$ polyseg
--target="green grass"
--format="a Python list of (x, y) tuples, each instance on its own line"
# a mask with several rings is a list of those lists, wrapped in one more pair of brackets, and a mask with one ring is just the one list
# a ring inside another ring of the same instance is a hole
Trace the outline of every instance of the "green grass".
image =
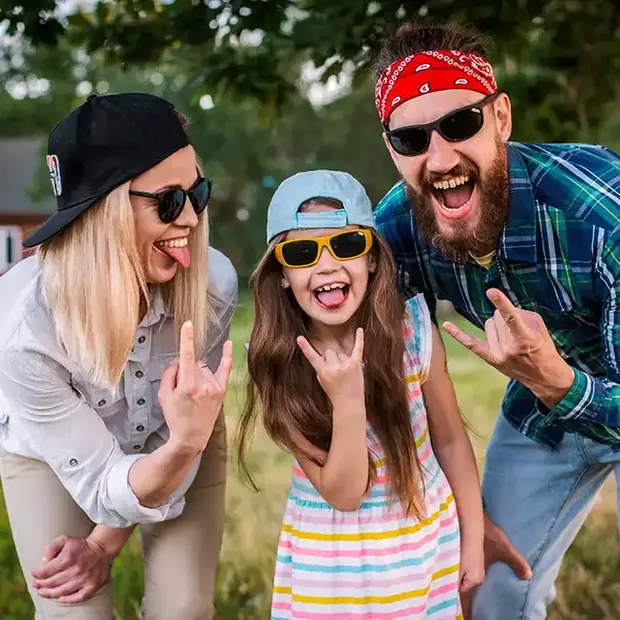
[[(261, 490), (256, 494), (241, 482), (232, 463), (229, 470), (225, 535), (216, 585), (216, 607), (220, 620), (261, 620), (269, 617), (270, 591), (276, 544), (290, 479), (289, 458), (273, 446), (260, 430), (255, 440), (251, 458), (251, 466)], [(558, 595), (550, 620), (614, 620), (620, 617), (620, 558), (615, 511), (615, 488), (610, 482), (602, 492), (596, 507), (566, 558), (558, 583)], [(462, 411), (472, 430), (472, 440), (481, 469), (486, 444), (490, 436), (506, 382), (505, 378), (446, 336), (450, 371), (454, 379)], [(32, 620), (33, 613), (13, 546), (6, 514), (0, 493), (0, 619), (5, 620)], [(115, 563), (113, 570), (117, 620), (137, 620), (143, 583), (139, 539), (134, 535)], [(244, 367), (245, 350), (243, 345), (248, 339), (252, 319), (250, 303), (245, 297), (234, 320), (231, 336), (235, 344), (235, 365), (226, 404), (229, 434), (232, 440), (236, 415), (243, 403), (245, 374)]]

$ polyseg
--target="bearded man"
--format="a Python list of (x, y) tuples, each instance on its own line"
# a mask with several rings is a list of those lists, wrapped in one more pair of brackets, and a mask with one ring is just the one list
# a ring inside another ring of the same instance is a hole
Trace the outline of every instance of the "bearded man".
[(391, 245), (398, 267), (399, 283), (404, 294), (424, 293), (432, 309), (437, 299), (450, 300), (458, 314), (485, 331), (484, 339), (471, 335), (449, 322), (443, 324), (447, 333), (510, 379), (487, 452), (482, 489), (486, 513), (487, 578), (473, 598), (474, 620), (545, 619), (562, 558), (578, 532), (605, 478), (620, 471), (620, 157), (604, 147), (584, 144), (529, 144), (509, 142), (512, 124), (510, 97), (499, 91), (481, 38), (462, 27), (404, 25), (387, 38), (379, 56), (375, 97), (387, 148), (402, 178), (381, 201), (375, 213), (379, 230)]

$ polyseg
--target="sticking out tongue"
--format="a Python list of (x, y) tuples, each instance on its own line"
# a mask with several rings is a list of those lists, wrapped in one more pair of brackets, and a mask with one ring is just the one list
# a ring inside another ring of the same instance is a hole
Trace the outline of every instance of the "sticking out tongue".
[(459, 186), (442, 191), (445, 207), (452, 209), (457, 209), (467, 203), (471, 197), (474, 186), (474, 182), (469, 182)]
[(320, 303), (329, 308), (336, 307), (342, 304), (345, 300), (345, 296), (344, 289), (340, 288), (336, 288), (328, 291), (323, 291), (316, 294), (317, 298)]
[(182, 247), (177, 247), (157, 246), (160, 250), (166, 254), (175, 261), (179, 263), (182, 268), (187, 268), (190, 264), (190, 252), (188, 246)]

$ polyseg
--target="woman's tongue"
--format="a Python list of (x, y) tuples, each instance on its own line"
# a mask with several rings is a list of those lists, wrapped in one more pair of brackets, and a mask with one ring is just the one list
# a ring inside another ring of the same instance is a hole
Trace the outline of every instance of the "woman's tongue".
[(182, 268), (187, 268), (190, 264), (190, 251), (187, 246), (183, 247), (179, 247), (157, 246), (159, 250), (160, 250), (167, 255), (173, 260), (180, 264)]
[(317, 298), (321, 304), (329, 308), (337, 307), (343, 303), (345, 299), (345, 294), (343, 288), (336, 288), (326, 291), (321, 291), (316, 294)]
[(450, 188), (442, 191), (444, 206), (449, 209), (458, 209), (469, 201), (473, 192), (474, 184), (470, 182), (467, 183), (454, 188)]

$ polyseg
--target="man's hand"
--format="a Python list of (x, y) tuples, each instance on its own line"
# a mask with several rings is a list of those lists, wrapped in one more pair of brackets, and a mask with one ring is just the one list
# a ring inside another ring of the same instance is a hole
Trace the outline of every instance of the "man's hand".
[(532, 391), (548, 408), (553, 408), (566, 394), (573, 383), (574, 371), (561, 357), (554, 344), (541, 316), (534, 312), (516, 308), (504, 294), (497, 289), (488, 289), (487, 296), (496, 308), (494, 316), (485, 323), (486, 340), (482, 340), (463, 331), (451, 322), (445, 322), (444, 327), (449, 334), (464, 346), (511, 379), (519, 381)]
[(532, 575), (532, 571), (525, 557), (511, 544), (506, 535), (488, 516), (485, 511), (484, 517), (485, 521), (485, 533), (484, 544), (485, 566), (487, 570), (489, 566), (497, 562), (502, 562), (508, 565), (519, 579), (526, 580), (531, 579)]

